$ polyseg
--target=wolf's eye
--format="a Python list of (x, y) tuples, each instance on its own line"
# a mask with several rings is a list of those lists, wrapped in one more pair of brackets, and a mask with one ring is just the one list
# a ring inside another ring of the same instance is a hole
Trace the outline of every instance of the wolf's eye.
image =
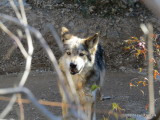
[(79, 56), (84, 56), (84, 53), (80, 53)]
[(67, 52), (67, 55), (71, 55), (71, 52)]

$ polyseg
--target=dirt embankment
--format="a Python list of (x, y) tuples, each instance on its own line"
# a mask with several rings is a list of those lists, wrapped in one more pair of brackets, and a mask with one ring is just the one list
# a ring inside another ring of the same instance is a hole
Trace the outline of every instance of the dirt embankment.
[[(56, 44), (52, 36), (47, 27), (46, 26), (48, 22), (54, 25), (58, 32), (63, 25), (69, 28), (71, 32), (75, 34), (80, 37), (86, 37), (95, 33), (98, 32), (100, 33), (100, 41), (104, 47), (106, 53), (107, 67), (111, 69), (118, 69), (122, 67), (137, 68), (144, 66), (143, 61), (139, 60), (134, 56), (130, 54), (126, 54), (123, 50), (123, 41), (133, 36), (139, 37), (142, 36), (142, 32), (139, 26), (142, 23), (147, 23), (149, 22), (153, 24), (155, 32), (159, 31), (160, 27), (158, 19), (147, 10), (144, 6), (140, 4), (136, 4), (136, 6), (132, 8), (124, 8), (119, 10), (124, 11), (118, 14), (118, 7), (115, 13), (109, 14), (109, 13), (105, 16), (101, 16), (105, 14), (98, 14), (99, 12), (95, 13), (97, 9), (93, 9), (93, 13), (87, 14), (87, 18), (81, 11), (81, 7), (77, 4), (73, 4), (60, 2), (49, 6), (42, 4), (45, 7), (39, 7), (32, 3), (25, 6), (28, 20), (29, 24), (39, 30), (42, 34), (54, 52), (58, 59), (60, 55), (59, 49)], [(4, 32), (0, 31), (1, 36), (0, 39), (0, 49), (1, 53), (0, 56), (0, 74), (4, 74), (8, 72), (16, 72), (23, 71), (25, 63), (24, 64), (24, 59), (20, 52), (18, 48), (14, 50), (11, 54), (8, 54), (13, 46), (14, 42)], [(34, 52), (32, 66), (32, 70), (48, 70), (52, 69), (45, 53), (37, 40), (34, 38)], [(0, 12), (6, 14), (10, 15), (15, 16), (15, 14), (9, 5), (0, 5)], [(14, 25), (9, 22), (4, 22), (13, 33), (18, 34), (18, 29), (21, 29), (15, 25)], [(22, 39), (23, 45), (27, 46), (25, 39)], [(89, 6), (87, 10), (92, 10)]]
[[(143, 61), (138, 61), (133, 55), (129, 54), (125, 54), (122, 48), (123, 46), (123, 41), (133, 36), (139, 37), (142, 36), (142, 32), (139, 26), (142, 23), (147, 23), (149, 22), (153, 24), (155, 32), (159, 32), (160, 28), (158, 19), (142, 6), (136, 6), (136, 9), (123, 8), (121, 13), (117, 14), (118, 10), (114, 13), (104, 17), (95, 13), (95, 9), (92, 14), (84, 17), (79, 8), (76, 4), (71, 4), (69, 3), (65, 4), (62, 2), (57, 4), (53, 8), (52, 5), (48, 6), (46, 4), (45, 8), (36, 6), (34, 3), (25, 6), (28, 20), (29, 24), (39, 30), (42, 34), (52, 49), (58, 59), (61, 53), (60, 53), (59, 49), (47, 27), (46, 26), (48, 22), (54, 25), (58, 32), (63, 25), (69, 28), (71, 32), (81, 37), (86, 37), (97, 32), (101, 33), (100, 34), (100, 41), (104, 47), (105, 53), (106, 51), (107, 68), (115, 69), (117, 70), (121, 68), (127, 67), (132, 68), (137, 68), (143, 66)], [(108, 101), (101, 101), (97, 104), (97, 108), (98, 118), (101, 119), (108, 115), (108, 111), (112, 109), (111, 104), (115, 102), (119, 104), (124, 110), (125, 108), (125, 113), (129, 113), (142, 114), (147, 113), (145, 107), (148, 103), (148, 98), (147, 87), (140, 86), (138, 89), (130, 89), (129, 83), (134, 79), (139, 80), (143, 80), (144, 76), (138, 75), (138, 74), (115, 72), (110, 72), (106, 74), (106, 80), (104, 84), (104, 95), (114, 97)], [(51, 101), (60, 101), (60, 97), (58, 92), (57, 83), (57, 76), (51, 72), (39, 72), (46, 70), (51, 70), (52, 68), (46, 54), (43, 50), (38, 41), (33, 36), (34, 44), (34, 51), (32, 65), (32, 70), (37, 70), (38, 72), (31, 73), (26, 85), (29, 89), (33, 92), (37, 99), (41, 99)], [(10, 54), (14, 44), (13, 40), (7, 36), (4, 32), (0, 31), (1, 36), (0, 39), (0, 74), (12, 73), (19, 72), (24, 70), (25, 61), (18, 48), (16, 49)], [(8, 87), (12, 87), (15, 82), (18, 82), (21, 76), (20, 74), (12, 74), (8, 75), (0, 75), (0, 83), (1, 88)], [(25, 111), (25, 118), (29, 120), (31, 119), (44, 120), (45, 118), (30, 104), (24, 104)], [(15, 14), (5, 1), (0, 3), (0, 13), (9, 14), (7, 15), (15, 16)], [(18, 35), (21, 28), (15, 25), (10, 22), (3, 21), (11, 31)], [(11, 113), (6, 117), (17, 119), (19, 118), (19, 107), (16, 103)], [(159, 85), (156, 81), (155, 87), (156, 107), (160, 106), (159, 105)], [(56, 108), (52, 106), (46, 106), (49, 110), (58, 115), (61, 115), (61, 111), (60, 107)], [(4, 101), (0, 101), (1, 111), (2, 111), (7, 103)], [(27, 49), (27, 44), (24, 37), (21, 38), (22, 42)], [(61, 0), (54, 0), (59, 1)]]

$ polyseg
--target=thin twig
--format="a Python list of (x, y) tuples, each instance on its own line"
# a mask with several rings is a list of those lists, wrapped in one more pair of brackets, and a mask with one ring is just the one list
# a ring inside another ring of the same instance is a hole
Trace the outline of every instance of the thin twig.
[(149, 112), (151, 116), (155, 116), (155, 104), (154, 89), (153, 74), (153, 62), (150, 62), (150, 59), (151, 61), (154, 57), (153, 56), (153, 37), (152, 39), (153, 32), (153, 28), (151, 24), (148, 24), (147, 26), (149, 31), (148, 38), (148, 82), (149, 96)]
[[(25, 71), (19, 84), (21, 86), (23, 86), (25, 83), (27, 79), (31, 69), (32, 56), (33, 52), (34, 49), (32, 40), (30, 32), (28, 28), (27, 27), (23, 28), (25, 29), (25, 33), (27, 38), (28, 48), (28, 52), (29, 56), (27, 56), (26, 62)], [(22, 0), (19, 0), (21, 14), (22, 16), (21, 22), (25, 25), (27, 26), (28, 24), (25, 11), (24, 8), (24, 6)]]
[[(54, 66), (57, 73), (59, 77), (59, 79), (61, 83), (62, 85), (63, 83), (63, 87), (61, 87), (65, 90), (63, 91), (66, 91), (65, 89), (64, 80), (63, 82), (64, 78), (64, 77), (58, 65), (58, 63), (52, 51), (49, 47), (45, 40), (44, 39), (39, 31), (32, 27), (28, 25), (28, 26), (25, 25), (21, 23), (20, 22), (19, 20), (15, 18), (4, 14), (0, 14), (0, 19), (4, 19), (8, 21), (10, 21), (20, 26), (21, 27), (25, 28), (26, 26), (30, 31), (30, 33), (31, 31), (40, 42), (42, 46), (47, 53), (49, 57), (49, 58)], [(69, 94), (66, 92), (65, 92), (65, 94)], [(69, 98), (68, 99), (70, 102)]]
[[(59, 102), (55, 102), (43, 100), (38, 100), (39, 103), (43, 105), (55, 107), (62, 107), (63, 105), (70, 106), (64, 103)], [(0, 101), (9, 101), (12, 99), (9, 97), (0, 96)], [(27, 104), (31, 103), (30, 100), (26, 99), (21, 99), (23, 98), (20, 99), (23, 104)], [(18, 103), (18, 100), (16, 100), (16, 103)]]
[(20, 15), (18, 8), (17, 10), (17, 8), (13, 0), (9, 0), (10, 4), (15, 12), (16, 16), (19, 20), (22, 19), (21, 13)]
[(12, 33), (0, 20), (0, 25), (1, 29), (5, 32), (14, 40), (15, 40), (16, 43), (20, 49), (21, 52), (26, 59), (28, 55), (28, 54), (22, 44), (19, 38)]
[[(160, 18), (160, 1), (158, 0), (143, 0), (143, 1), (148, 8), (159, 18)], [(155, 117), (151, 120), (159, 120), (160, 116), (160, 108), (157, 108), (156, 113), (156, 117)], [(158, 22), (158, 24), (159, 24), (159, 23)]]
[(145, 4), (153, 13), (159, 17), (160, 17), (160, 1), (158, 0), (142, 0)]
[(12, 46), (7, 52), (3, 59), (6, 60), (8, 60), (13, 52), (17, 47), (16, 43), (15, 45), (14, 43)]
[(3, 109), (2, 113), (0, 115), (0, 119), (3, 119), (11, 110), (17, 98), (16, 95), (13, 95), (7, 106), (6, 105), (5, 109)]
[[(28, 49), (28, 54), (25, 50), (19, 39), (16, 38), (19, 38), (15, 36), (12, 32), (8, 30), (6, 26), (3, 25), (3, 23), (1, 23), (1, 27), (2, 25), (1, 29), (2, 27), (4, 31), (5, 29), (8, 34), (10, 33), (10, 36), (11, 34), (13, 38), (17, 43), (17, 44), (21, 50), (24, 55), (26, 59), (26, 64), (24, 73), (20, 81), (19, 86), (23, 86), (27, 80), (29, 73), (30, 73), (31, 65), (33, 50), (33, 48), (32, 39), (29, 31), (26, 27), (25, 30), (25, 32), (27, 37)], [(11, 5), (15, 11), (16, 14), (20, 22), (24, 24), (25, 25), (27, 25), (27, 20), (24, 9), (23, 2), (21, 0), (19, 1), (22, 15), (22, 18), (19, 12), (17, 7), (16, 6), (13, 1), (10, 1)], [(10, 103), (10, 107), (14, 106), (13, 105), (16, 101), (16, 99), (13, 99), (12, 104), (12, 106)], [(9, 109), (6, 113), (7, 114), (9, 113)], [(14, 95), (11, 97), (14, 98)], [(2, 113), (5, 112), (4, 110)], [(11, 102), (12, 101), (8, 102), (11, 103)]]
[(18, 100), (18, 104), (20, 109), (20, 120), (24, 120), (24, 109), (23, 104), (21, 98), (21, 94), (17, 94), (18, 98), (17, 96)]
[[(65, 86), (64, 81), (64, 77), (58, 65), (58, 63), (52, 51), (42, 36), (40, 32), (36, 29), (28, 25), (27, 26), (22, 23), (19, 22), (19, 20), (10, 16), (2, 14), (0, 14), (0, 19), (4, 19), (12, 22), (20, 26), (21, 27), (25, 28), (26, 26), (30, 31), (30, 32), (34, 34), (34, 35), (40, 42), (42, 46), (47, 53), (58, 75), (59, 79), (59, 81), (58, 81), (60, 84), (63, 90), (65, 95), (68, 102), (68, 104), (72, 104), (72, 97), (71, 99), (69, 94), (71, 94), (67, 92), (68, 90), (66, 89), (69, 89)], [(81, 114), (77, 115), (78, 114), (74, 111), (76, 110), (72, 110), (73, 112), (73, 116), (74, 114), (77, 118), (86, 119), (86, 115), (84, 114), (82, 115), (83, 112), (81, 110)]]
[(155, 115), (155, 104), (154, 89), (153, 74), (153, 62), (150, 61), (153, 59), (153, 37), (152, 39), (153, 32), (153, 28), (151, 24), (148, 24), (147, 26), (143, 24), (141, 24), (141, 28), (145, 35), (146, 37), (147, 35), (148, 49), (148, 83), (149, 99), (149, 115), (147, 117), (150, 119), (154, 117)]
[(60, 38), (57, 33), (53, 25), (51, 24), (47, 24), (47, 26), (49, 29), (51, 33), (59, 47), (61, 51), (62, 53), (63, 51), (63, 45), (60, 39)]
[(36, 108), (38, 108), (39, 111), (50, 120), (61, 120), (61, 118), (54, 115), (46, 109), (47, 108), (37, 102), (37, 100), (31, 92), (30, 90), (24, 87), (17, 87), (15, 88), (8, 88), (0, 89), (0, 94), (2, 95), (13, 94), (20, 93), (24, 93), (33, 104)]

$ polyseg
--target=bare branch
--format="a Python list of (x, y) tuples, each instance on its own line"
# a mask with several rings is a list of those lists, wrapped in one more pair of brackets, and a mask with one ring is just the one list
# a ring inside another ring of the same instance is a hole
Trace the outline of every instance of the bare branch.
[[(65, 92), (65, 94), (68, 94), (65, 89), (66, 89), (64, 83), (64, 77), (60, 69), (59, 68), (58, 63), (52, 51), (49, 47), (45, 40), (44, 39), (39, 31), (32, 27), (28, 25), (27, 26), (21, 23), (20, 22), (19, 20), (10, 16), (4, 14), (0, 14), (0, 19), (4, 19), (8, 21), (10, 21), (20, 26), (21, 27), (25, 28), (26, 26), (30, 31), (30, 32), (34, 34), (40, 42), (42, 46), (47, 53), (49, 57), (49, 58), (54, 66), (57, 73), (59, 77), (59, 79), (61, 83), (62, 85), (63, 83), (63, 88)], [(68, 100), (70, 101), (69, 97)]]
[(0, 94), (2, 95), (11, 94), (20, 93), (24, 93), (33, 104), (36, 108), (38, 108), (39, 111), (45, 116), (49, 119), (52, 120), (61, 120), (61, 118), (54, 115), (46, 109), (43, 105), (39, 104), (37, 100), (31, 92), (30, 90), (24, 87), (17, 87), (15, 88), (10, 88), (0, 89)]
[(51, 24), (47, 24), (47, 27), (49, 27), (51, 33), (59, 47), (62, 53), (63, 49), (63, 45), (60, 39), (60, 38), (57, 33), (53, 25)]
[(10, 4), (15, 12), (16, 15), (19, 20), (23, 18), (22, 17), (20, 13), (19, 12), (19, 11), (16, 6), (13, 0), (9, 0)]
[[(0, 14), (0, 18), (5, 20), (10, 21), (18, 25), (23, 28), (24, 28), (26, 36), (27, 36), (28, 50), (28, 54), (29, 54), (26, 59), (26, 64), (25, 71), (19, 84), (19, 86), (23, 86), (25, 83), (27, 79), (30, 72), (32, 58), (33, 50), (32, 38), (31, 37), (30, 32), (35, 35), (40, 42), (43, 48), (44, 48), (48, 55), (59, 77), (59, 82), (63, 90), (68, 102), (66, 103), (72, 104), (72, 102), (73, 100), (77, 102), (78, 107), (75, 108), (72, 108), (71, 110), (74, 116), (78, 118), (86, 119), (86, 117), (82, 110), (79, 109), (80, 107), (79, 99), (78, 99), (75, 86), (72, 80), (71, 81), (71, 76), (67, 75), (68, 81), (69, 84), (72, 91), (72, 93), (68, 93), (67, 90), (68, 89), (64, 84), (64, 77), (60, 69), (59, 68), (58, 63), (52, 51), (44, 39), (39, 31), (32, 27), (27, 24), (27, 20), (24, 9), (22, 0), (19, 0), (20, 6), (20, 8), (22, 19), (17, 19), (10, 16), (4, 15), (5, 14)], [(18, 11), (17, 7), (13, 4), (17, 16), (20, 18), (20, 14)], [(55, 39), (60, 40), (60, 39), (55, 31), (55, 29), (52, 33), (54, 34)], [(43, 111), (43, 108), (37, 107), (42, 111)], [(3, 91), (3, 95), (4, 93), (6, 91)], [(78, 108), (78, 112), (77, 113), (77, 108)], [(59, 45), (60, 47), (60, 43), (59, 41)], [(61, 45), (61, 49), (62, 51), (62, 47)], [(46, 115), (47, 117), (50, 115)], [(16, 93), (16, 91), (13, 92)], [(14, 88), (17, 89), (19, 88)], [(2, 90), (1, 88), (0, 91)], [(33, 103), (36, 104), (38, 103)], [(70, 95), (71, 94), (73, 95)], [(72, 98), (73, 97), (75, 98)]]
[[(20, 26), (21, 27), (25, 28), (27, 27), (30, 31), (30, 32), (34, 34), (40, 42), (42, 46), (47, 53), (49, 57), (49, 58), (54, 66), (55, 69), (59, 77), (59, 81), (57, 82), (60, 82), (61, 85), (63, 90), (68, 102), (68, 104), (72, 104), (72, 101), (69, 94), (71, 93), (66, 92), (69, 90), (67, 90), (68, 88), (64, 85), (65, 81), (64, 83), (64, 77), (60, 69), (59, 68), (58, 63), (52, 51), (44, 39), (39, 31), (32, 27), (28, 25), (24, 25), (23, 23), (19, 22), (19, 20), (10, 16), (2, 14), (0, 14), (0, 19), (4, 19), (12, 22)], [(74, 114), (72, 114), (76, 116), (78, 115)], [(80, 116), (80, 117), (84, 117), (85, 115), (84, 116)], [(76, 110), (72, 110), (73, 112)]]
[(9, 59), (14, 50), (18, 47), (17, 46), (16, 44), (13, 44), (11, 48), (7, 51), (7, 53), (4, 57), (3, 59), (5, 60)]
[(6, 107), (2, 112), (0, 115), (0, 119), (3, 119), (11, 110), (17, 98), (16, 95), (13, 95), (10, 101)]
[(154, 89), (153, 74), (153, 62), (151, 61), (153, 58), (153, 37), (152, 39), (153, 32), (153, 28), (151, 24), (148, 24), (146, 27), (143, 23), (141, 26), (142, 30), (143, 31), (146, 36), (147, 34), (148, 48), (148, 83), (149, 99), (149, 115), (147, 117), (150, 119), (155, 116), (155, 104)]
[(153, 37), (152, 39), (153, 32), (153, 28), (151, 24), (147, 24), (149, 25), (147, 26), (149, 31), (148, 38), (148, 63), (149, 61), (148, 66), (148, 80), (149, 86), (148, 84), (149, 94), (149, 111), (151, 116), (155, 116), (155, 104), (154, 89), (153, 74), (153, 62), (150, 61), (153, 59)]
[(28, 54), (22, 44), (18, 37), (17, 37), (3, 24), (0, 20), (0, 25), (1, 29), (5, 32), (14, 40), (15, 40), (15, 41), (20, 49), (22, 54), (23, 54), (26, 59), (28, 55)]
[[(25, 32), (27, 37), (28, 47), (28, 54), (31, 55), (33, 54), (33, 50), (34, 50), (31, 36), (29, 29), (26, 27), (25, 28)], [(19, 0), (20, 7), (22, 18), (23, 24), (26, 25), (28, 24), (25, 11), (24, 8), (24, 6), (22, 0)]]
[(143, 0), (143, 1), (148, 8), (155, 14), (159, 17), (160, 17), (160, 1), (158, 0)]
[(21, 97), (21, 94), (17, 94), (18, 99), (18, 103), (20, 110), (20, 120), (24, 120), (24, 109)]
[[(21, 42), (12, 32), (8, 30), (6, 26), (2, 24), (4, 23), (0, 22), (1, 28), (3, 28), (3, 30), (7, 30), (6, 31), (9, 35), (13, 37), (13, 38), (17, 43), (17, 44), (19, 47), (21, 51), (24, 55), (26, 59), (26, 64), (24, 73), (20, 81), (19, 86), (23, 86), (27, 80), (29, 73), (30, 73), (31, 65), (33, 50), (33, 48), (32, 39), (29, 31), (26, 27), (25, 30), (25, 32), (27, 37), (28, 49), (28, 54), (25, 50), (22, 44), (21, 43)], [(20, 22), (26, 25), (27, 25), (27, 20), (24, 9), (23, 2), (21, 1), (19, 2), (21, 5), (22, 18), (19, 12), (17, 7), (16, 6), (13, 1), (10, 1), (11, 5), (15, 11), (16, 14), (19, 19)], [(16, 101), (16, 99), (14, 99), (14, 94), (12, 97), (13, 100), (9, 102), (8, 106), (5, 108), (9, 107), (11, 108)], [(6, 116), (9, 113), (10, 109), (7, 109), (7, 111), (3, 111), (2, 113), (6, 112), (5, 113)]]

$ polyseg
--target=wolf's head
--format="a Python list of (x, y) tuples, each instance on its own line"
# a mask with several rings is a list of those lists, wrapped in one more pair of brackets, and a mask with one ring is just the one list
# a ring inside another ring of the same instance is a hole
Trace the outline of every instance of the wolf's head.
[(67, 28), (63, 27), (62, 26), (61, 37), (61, 38), (63, 42), (65, 54), (64, 55), (65, 60), (67, 64), (67, 68), (69, 68), (70, 73), (73, 75), (80, 73), (84, 70), (85, 67), (92, 67), (94, 63), (96, 51), (97, 51), (97, 47), (99, 40), (99, 36), (97, 32), (95, 35), (94, 35), (87, 38), (78, 38), (78, 37), (71, 34)]

